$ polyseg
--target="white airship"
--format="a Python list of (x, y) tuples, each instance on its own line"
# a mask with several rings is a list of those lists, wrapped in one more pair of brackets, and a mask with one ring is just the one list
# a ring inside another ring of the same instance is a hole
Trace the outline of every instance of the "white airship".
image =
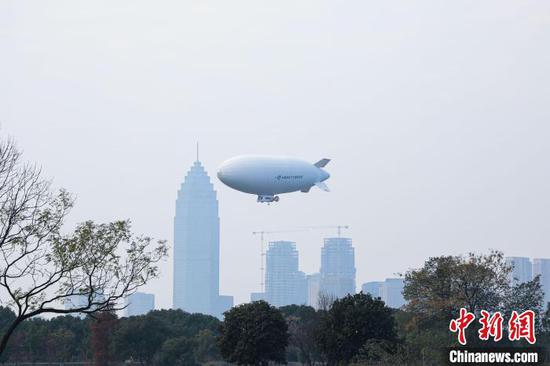
[(245, 155), (232, 158), (224, 162), (220, 167), (217, 174), (218, 178), (226, 185), (236, 190), (258, 196), (257, 202), (275, 202), (279, 200), (278, 194), (300, 191), (306, 193), (313, 185), (325, 191), (330, 191), (324, 182), (331, 176), (323, 168), (329, 163), (330, 159), (322, 159), (313, 164), (304, 160), (289, 157), (273, 156)]

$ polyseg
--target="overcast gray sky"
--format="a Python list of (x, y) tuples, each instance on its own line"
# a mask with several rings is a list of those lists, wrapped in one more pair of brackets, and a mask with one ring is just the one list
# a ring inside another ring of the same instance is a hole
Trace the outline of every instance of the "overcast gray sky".
[[(250, 292), (259, 290), (259, 240), (251, 235), (252, 230), (313, 225), (347, 224), (356, 249), (357, 283), (384, 278), (422, 264), (428, 256), (500, 249), (508, 255), (550, 257), (550, 1), (469, 1), (203, 1), (40, 1), (4, 0), (0, 2), (0, 109), (1, 133), (16, 138), (27, 159), (41, 164), (46, 175), (79, 197), (68, 224), (90, 219), (104, 221), (131, 217), (135, 231), (172, 241), (174, 203), (179, 185), (195, 157), (195, 141), (201, 141), (201, 158), (214, 182), (220, 204), (221, 230), (221, 291), (235, 296), (237, 303), (247, 301)], [(282, 196), (280, 202), (270, 206), (257, 204), (255, 197), (230, 190), (215, 178), (216, 167), (225, 159), (243, 153), (284, 154), (315, 161), (325, 157), (333, 159), (329, 165), (331, 194), (314, 189), (308, 194), (296, 193)], [(302, 270), (308, 273), (318, 271), (323, 236), (336, 234), (332, 229), (274, 236), (270, 238), (297, 240)], [(156, 293), (158, 307), (171, 307), (171, 259), (162, 265), (162, 277), (144, 290)]]

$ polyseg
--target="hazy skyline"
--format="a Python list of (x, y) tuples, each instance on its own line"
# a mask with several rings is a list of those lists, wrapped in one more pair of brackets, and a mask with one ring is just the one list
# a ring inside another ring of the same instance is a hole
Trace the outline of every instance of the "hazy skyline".
[[(202, 162), (213, 182), (219, 200), (221, 227), (220, 293), (234, 295), (236, 304), (247, 301), (251, 292), (260, 292), (260, 242), (251, 231), (313, 225), (351, 225), (344, 235), (354, 239), (357, 287), (365, 282), (388, 277), (421, 264), (429, 256), (501, 249), (509, 256), (550, 257), (550, 172), (548, 160), (550, 151), (550, 2), (530, 1), (441, 2), (329, 1), (166, 1), (7, 1), (0, 2), (0, 119), (2, 136), (13, 136), (24, 151), (24, 159), (41, 164), (45, 175), (78, 196), (67, 227), (84, 220), (132, 219), (134, 231), (173, 242), (174, 203), (179, 186), (195, 158), (195, 143), (200, 141)], [(311, 193), (284, 194), (276, 205), (257, 204), (255, 197), (231, 190), (216, 179), (216, 168), (227, 158), (246, 153), (290, 155), (315, 162), (327, 156), (330, 194), (312, 187)], [(300, 270), (309, 273), (319, 272), (322, 238), (337, 235), (334, 229), (269, 236), (267, 240), (294, 240), (300, 253)], [(162, 277), (140, 290), (155, 293), (157, 307), (170, 308), (172, 296), (172, 258), (162, 264)]]

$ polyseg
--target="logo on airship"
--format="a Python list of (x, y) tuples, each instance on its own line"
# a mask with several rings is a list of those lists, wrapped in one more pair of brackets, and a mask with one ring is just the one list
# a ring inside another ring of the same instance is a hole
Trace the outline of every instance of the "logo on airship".
[(302, 179), (303, 177), (303, 175), (279, 175), (275, 178), (278, 180), (285, 179), (283, 180), (294, 179)]

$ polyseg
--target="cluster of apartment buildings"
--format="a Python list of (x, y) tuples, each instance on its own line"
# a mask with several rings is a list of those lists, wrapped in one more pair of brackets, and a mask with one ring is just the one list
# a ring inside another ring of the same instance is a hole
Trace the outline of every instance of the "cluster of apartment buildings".
[[(356, 293), (356, 273), (354, 249), (350, 238), (335, 237), (324, 239), (324, 244), (321, 250), (321, 264), (319, 272), (307, 275), (299, 269), (299, 255), (294, 242), (286, 241), (270, 241), (266, 256), (265, 291), (251, 294), (251, 301), (265, 300), (275, 306), (282, 306), (294, 304), (305, 304), (318, 309), (324, 302)], [(391, 278), (381, 282), (367, 282), (362, 287), (362, 291), (384, 300), (388, 306), (399, 308), (405, 303), (403, 296), (403, 278)]]

